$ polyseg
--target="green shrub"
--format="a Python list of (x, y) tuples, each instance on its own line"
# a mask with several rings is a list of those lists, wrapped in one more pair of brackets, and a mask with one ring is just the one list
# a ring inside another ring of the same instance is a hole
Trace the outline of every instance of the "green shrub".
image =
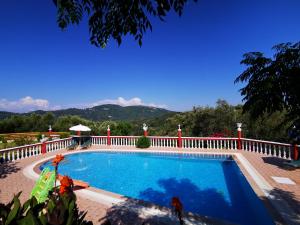
[(7, 141), (5, 137), (3, 136), (5, 135), (0, 135), (0, 143), (7, 143)]
[(143, 136), (139, 138), (136, 144), (136, 147), (139, 148), (149, 148), (151, 144), (150, 141), (150, 139), (144, 136)]
[(30, 139), (31, 138), (25, 137), (21, 137), (14, 140), (14, 141), (18, 147), (19, 146), (20, 146), (32, 144), (35, 142)]
[(40, 133), (36, 135), (36, 138), (38, 142), (42, 139), (42, 134)]
[(69, 132), (62, 132), (60, 133), (59, 134), (61, 139), (67, 138), (71, 135), (70, 134)]

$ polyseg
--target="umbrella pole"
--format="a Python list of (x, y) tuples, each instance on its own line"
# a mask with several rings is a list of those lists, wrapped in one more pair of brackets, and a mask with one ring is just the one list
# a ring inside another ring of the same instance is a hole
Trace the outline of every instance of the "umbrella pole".
[(81, 148), (81, 132), (79, 130), (77, 133), (79, 140), (79, 145)]

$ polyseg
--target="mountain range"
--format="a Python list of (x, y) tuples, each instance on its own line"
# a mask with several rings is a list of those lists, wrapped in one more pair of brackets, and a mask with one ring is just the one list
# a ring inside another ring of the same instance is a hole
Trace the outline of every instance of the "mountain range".
[(17, 113), (2, 111), (0, 111), (0, 120), (16, 115), (29, 115), (34, 113), (41, 115), (45, 114), (49, 112), (53, 113), (55, 117), (65, 116), (72, 115), (76, 115), (86, 119), (96, 121), (113, 120), (117, 120), (132, 121), (137, 120), (150, 119), (168, 115), (172, 115), (176, 113), (176, 112), (160, 108), (151, 107), (147, 106), (127, 106), (125, 107), (117, 105), (109, 104), (104, 104), (106, 105), (101, 105), (90, 108), (81, 109), (75, 108), (64, 109), (51, 111), (47, 111), (39, 110), (26, 113)]

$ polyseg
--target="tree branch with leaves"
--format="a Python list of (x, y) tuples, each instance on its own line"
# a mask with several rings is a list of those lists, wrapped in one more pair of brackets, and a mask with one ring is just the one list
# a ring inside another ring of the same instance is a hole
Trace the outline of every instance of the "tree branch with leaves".
[(118, 45), (120, 45), (122, 41), (122, 37), (131, 34), (141, 47), (143, 37), (147, 30), (152, 31), (152, 26), (150, 18), (158, 17), (162, 22), (167, 15), (172, 10), (180, 16), (182, 15), (184, 7), (188, 0), (53, 0), (53, 1), (57, 8), (57, 21), (60, 28), (65, 29), (70, 24), (78, 24), (86, 14), (88, 18), (90, 37), (90, 43), (98, 47), (105, 47), (111, 38), (117, 41)]

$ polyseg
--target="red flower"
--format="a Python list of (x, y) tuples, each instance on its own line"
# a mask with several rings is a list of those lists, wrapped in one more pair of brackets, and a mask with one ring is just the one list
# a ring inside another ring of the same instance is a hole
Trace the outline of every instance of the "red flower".
[(66, 192), (70, 192), (72, 187), (73, 187), (73, 181), (70, 177), (66, 176), (63, 176), (60, 180), (60, 182), (61, 184), (59, 193), (62, 194), (64, 194)]
[(64, 156), (60, 154), (56, 155), (56, 156), (52, 162), (52, 165), (56, 167), (56, 165), (57, 167), (59, 163), (63, 160), (64, 160)]
[(178, 197), (173, 197), (172, 200), (172, 204), (171, 202), (172, 206), (176, 209), (174, 210), (181, 212), (183, 207), (182, 208), (182, 204)]

